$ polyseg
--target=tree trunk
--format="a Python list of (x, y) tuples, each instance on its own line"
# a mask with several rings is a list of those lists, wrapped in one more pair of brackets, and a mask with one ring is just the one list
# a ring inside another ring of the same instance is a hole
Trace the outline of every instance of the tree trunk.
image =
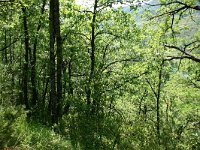
[(23, 97), (24, 103), (26, 107), (26, 109), (29, 109), (28, 94), (28, 71), (29, 57), (28, 59), (29, 55), (30, 48), (29, 45), (29, 40), (28, 27), (27, 23), (26, 8), (24, 7), (22, 7), (23, 17), (24, 34), (24, 38), (25, 50), (25, 59), (23, 73)]
[[(38, 93), (36, 85), (36, 58), (37, 60), (36, 54), (37, 50), (38, 36), (39, 32), (41, 28), (41, 18), (38, 23), (37, 29), (36, 32), (36, 36), (34, 40), (33, 47), (33, 51), (31, 63), (31, 76), (32, 92), (32, 105), (35, 106), (36, 106), (38, 99)], [(43, 4), (41, 8), (41, 15), (45, 14), (44, 13), (46, 2), (46, 0), (43, 0)]]
[(160, 99), (161, 91), (162, 77), (162, 73), (164, 62), (164, 60), (162, 60), (160, 67), (158, 79), (160, 79), (158, 81), (157, 96), (157, 123), (156, 127), (157, 129), (158, 143), (160, 146)]
[[(5, 48), (4, 55), (5, 63), (7, 64), (8, 63), (7, 52), (7, 48)], [(5, 47), (7, 47), (7, 30), (5, 28), (5, 40), (4, 38), (5, 42)]]
[(49, 107), (51, 115), (51, 122), (54, 123), (56, 122), (55, 118), (56, 116), (55, 112), (55, 108), (57, 101), (56, 95), (56, 91), (55, 74), (55, 70), (56, 72), (55, 65), (55, 51), (54, 46), (55, 42), (55, 38), (54, 21), (54, 2), (55, 2), (54, 0), (50, 0), (50, 9), (49, 20), (50, 18), (49, 24), (50, 40), (50, 100), (49, 105), (50, 105)]
[(92, 80), (93, 80), (95, 68), (95, 28), (96, 18), (97, 6), (98, 0), (95, 0), (94, 6), (93, 15), (91, 26), (92, 29), (91, 34), (91, 45), (90, 60), (91, 61), (90, 64), (90, 73), (88, 83), (86, 92), (87, 104), (90, 105), (91, 101), (91, 86), (90, 88), (91, 84)]
[(56, 107), (57, 111), (57, 120), (60, 116), (61, 118), (62, 106), (62, 68), (63, 64), (62, 47), (62, 41), (60, 33), (60, 21), (59, 17), (60, 19), (59, 6), (59, 0), (55, 0), (55, 29), (57, 49), (56, 53), (57, 55), (57, 109)]
[[(50, 101), (51, 121), (53, 123), (58, 123), (59, 118), (61, 115), (62, 95), (62, 51), (62, 41), (60, 33), (59, 6), (59, 0), (50, 0), (50, 14), (49, 16), (50, 20), (49, 24), (50, 32), (50, 82), (51, 86), (50, 93)], [(55, 54), (57, 55), (57, 65), (55, 62), (56, 59)], [(57, 50), (55, 50), (55, 43), (56, 41), (56, 46)], [(57, 66), (57, 71), (56, 69)], [(56, 87), (57, 85), (57, 89)]]

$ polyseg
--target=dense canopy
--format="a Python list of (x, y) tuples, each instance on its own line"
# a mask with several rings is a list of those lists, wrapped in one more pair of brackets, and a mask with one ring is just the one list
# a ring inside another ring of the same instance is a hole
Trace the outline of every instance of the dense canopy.
[(200, 12), (200, 0), (87, 0), (83, 1), (75, 0), (0, 0), (0, 136), (0, 149), (30, 149), (47, 150), (51, 149), (100, 150), (144, 150), (148, 149), (157, 150), (200, 150)]

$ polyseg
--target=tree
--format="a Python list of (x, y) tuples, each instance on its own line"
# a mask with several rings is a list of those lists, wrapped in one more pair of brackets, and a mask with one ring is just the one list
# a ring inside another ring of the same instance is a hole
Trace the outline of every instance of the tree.
[[(184, 32), (177, 30), (177, 25), (181, 26), (185, 26), (184, 25), (181, 21), (182, 20), (186, 20), (190, 17), (191, 17), (191, 21), (198, 22), (199, 20), (200, 19), (196, 16), (200, 13), (197, 11), (200, 11), (200, 6), (197, 0), (181, 2), (182, 1), (170, 1), (166, 0), (161, 2), (157, 4), (149, 4), (147, 5), (154, 6), (159, 6), (164, 10), (159, 10), (157, 15), (156, 15), (150, 18), (153, 19), (158, 19), (162, 17), (165, 17), (166, 26), (165, 28), (165, 32), (169, 32), (170, 29), (171, 31), (172, 36), (176, 37), (179, 36), (184, 36)], [(167, 60), (182, 59), (190, 59), (196, 62), (200, 62), (198, 56), (194, 56), (197, 54), (192, 54), (192, 52), (199, 48), (200, 44), (199, 35), (197, 35), (191, 40), (190, 38), (190, 42), (184, 43), (182, 43), (182, 44), (178, 42), (178, 45), (181, 45), (179, 46), (173, 44), (175, 43), (169, 44), (170, 43), (165, 43), (165, 47), (168, 48), (177, 50), (183, 54), (184, 55), (178, 56), (168, 56)], [(195, 27), (194, 23), (190, 25), (193, 27)], [(182, 34), (179, 34), (179, 32), (182, 32)], [(189, 30), (192, 31), (191, 27)], [(167, 9), (170, 8), (170, 10)]]
[[(58, 123), (59, 118), (61, 115), (62, 94), (62, 66), (63, 62), (62, 57), (62, 41), (60, 33), (60, 21), (59, 4), (59, 0), (50, 0), (50, 12), (49, 16), (50, 20), (49, 24), (50, 38), (50, 81), (51, 85), (50, 94), (50, 99), (49, 104), (51, 116), (51, 122), (54, 123)], [(57, 58), (57, 62), (55, 62), (55, 58)], [(55, 69), (55, 66), (57, 66), (57, 69)], [(56, 43), (56, 47), (55, 49), (55, 45)], [(57, 81), (56, 79), (57, 77)]]
[[(200, 58), (199, 51), (199, 4), (196, 0), (172, 1), (165, 0), (155, 1), (143, 1), (94, 0), (86, 6), (77, 4), (75, 0), (52, 0), (48, 1), (44, 0), (17, 0), (0, 2), (1, 9), (0, 14), (0, 65), (0, 107), (7, 108), (11, 105), (25, 105), (29, 115), (26, 124), (32, 126), (32, 121), (37, 126), (41, 126), (41, 131), (45, 126), (45, 131), (54, 129), (55, 133), (70, 139), (74, 149), (178, 149), (197, 149), (199, 145), (199, 103), (200, 75), (199, 62)], [(6, 126), (20, 128), (20, 138), (15, 138), (21, 140), (21, 122), (16, 119), (16, 123), (12, 124), (4, 118), (18, 116), (18, 107), (13, 107), (15, 116), (11, 113), (2, 113), (3, 124), (2, 129)], [(41, 146), (36, 145), (35, 134), (31, 134), (26, 139), (27, 147), (36, 148)], [(24, 140), (16, 146), (24, 150)], [(53, 139), (56, 150), (64, 143), (57, 144)], [(10, 109), (2, 109), (2, 112)], [(8, 137), (13, 136), (8, 133)], [(49, 141), (45, 145), (49, 145)]]
[(23, 6), (22, 5), (23, 19), (24, 34), (24, 38), (25, 54), (25, 59), (23, 73), (23, 95), (24, 103), (27, 109), (30, 109), (28, 97), (28, 82), (29, 66), (28, 68), (29, 64), (29, 57), (31, 50), (29, 44), (29, 34), (27, 22), (27, 14), (26, 10), (27, 8)]

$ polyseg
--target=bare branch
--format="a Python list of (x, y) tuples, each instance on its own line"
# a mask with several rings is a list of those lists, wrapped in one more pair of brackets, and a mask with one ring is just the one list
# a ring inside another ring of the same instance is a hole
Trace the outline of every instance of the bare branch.
[(187, 59), (191, 59), (191, 57), (189, 56), (166, 56), (168, 57), (163, 60), (166, 61), (176, 60), (179, 59), (177, 60)]
[(146, 5), (153, 6), (167, 6), (175, 4), (179, 4), (180, 6), (177, 8), (170, 11), (168, 11), (159, 15), (155, 16), (151, 18), (150, 19), (150, 20), (156, 18), (169, 14), (172, 15), (174, 15), (182, 11), (182, 10), (184, 11), (188, 9), (192, 9), (195, 10), (200, 11), (200, 5), (198, 5), (192, 6), (182, 2), (178, 1), (174, 1), (174, 2), (165, 3), (153, 4), (146, 3)]
[(184, 5), (186, 4), (179, 1), (173, 1), (175, 2), (163, 3), (155, 4), (145, 3), (146, 5), (153, 6), (165, 6), (173, 4), (179, 4)]
[(194, 9), (200, 11), (200, 5), (196, 5), (198, 6), (193, 6), (192, 9)]
[(128, 62), (132, 62), (130, 61), (135, 62), (139, 62), (139, 59), (135, 58), (126, 58), (128, 59), (117, 60), (110, 63), (105, 66), (102, 70), (102, 72), (112, 65), (117, 64), (115, 63)]
[(102, 56), (104, 62), (106, 55), (106, 53), (109, 47), (112, 43), (113, 41), (117, 39), (117, 37), (115, 37), (111, 39), (108, 43), (108, 45), (107, 43), (105, 47), (104, 48), (103, 58)]
[[(184, 57), (192, 60), (196, 62), (200, 62), (200, 58), (197, 57), (192, 54), (184, 49), (184, 50), (176, 46), (170, 45), (165, 45), (165, 47), (175, 49), (181, 52), (187, 56), (184, 56)], [(183, 56), (182, 55), (182, 57), (183, 57)], [(179, 59), (180, 59), (180, 58), (179, 57)]]
[(87, 10), (82, 10), (74, 9), (74, 11), (76, 11), (80, 13), (89, 13), (93, 14), (93, 11)]
[(149, 80), (147, 78), (146, 81), (149, 85), (156, 98), (157, 98), (158, 95), (157, 94), (155, 90), (152, 86)]
[(200, 42), (200, 40), (197, 40), (190, 43), (186, 44), (185, 45), (186, 48), (191, 45), (196, 43)]
[(189, 84), (193, 86), (195, 88), (196, 88), (200, 89), (200, 85), (198, 84), (198, 80), (196, 80), (197, 82), (196, 84), (192, 79), (188, 78), (188, 80)]
[(192, 6), (182, 2), (178, 1), (174, 1), (174, 2), (165, 3), (153, 4), (145, 3), (146, 5), (153, 6), (166, 6), (175, 4), (179, 4), (185, 6), (183, 7), (196, 10), (200, 10), (200, 5), (198, 5)]
[(14, 0), (0, 0), (0, 4), (2, 1), (3, 3), (8, 2), (14, 2)]
[(156, 16), (150, 18), (150, 20), (160, 17), (161, 17), (168, 14), (173, 15), (183, 10), (188, 9), (186, 6), (181, 7), (170, 11), (168, 11), (166, 12)]

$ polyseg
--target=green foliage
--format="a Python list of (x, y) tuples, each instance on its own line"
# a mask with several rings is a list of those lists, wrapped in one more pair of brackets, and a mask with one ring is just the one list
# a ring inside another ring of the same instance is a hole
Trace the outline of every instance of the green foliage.
[[(6, 148), (33, 149), (39, 150), (44, 149), (76, 149), (91, 150), (100, 149), (113, 150), (134, 149), (138, 150), (159, 149), (175, 150), (200, 149), (200, 129), (199, 125), (200, 111), (199, 95), (200, 85), (200, 68), (198, 60), (200, 60), (199, 45), (200, 36), (199, 23), (199, 12), (193, 9), (195, 5), (200, 5), (196, 0), (185, 0), (180, 3), (174, 0), (150, 1), (150, 4), (161, 4), (156, 6), (143, 5), (137, 7), (135, 0), (131, 5), (130, 12), (125, 11), (123, 7), (116, 8), (116, 0), (99, 0), (97, 10), (77, 5), (74, 0), (60, 0), (60, 16), (63, 53), (62, 79), (63, 87), (63, 98), (61, 104), (60, 116), (58, 124), (50, 125), (51, 108), (49, 99), (51, 88), (50, 84), (49, 47), (49, 6), (48, 1), (38, 0), (20, 0), (12, 3), (0, 3), (0, 50), (0, 149)], [(29, 57), (28, 70), (24, 70), (25, 59), (23, 13), (21, 8), (26, 7), (28, 32), (29, 36)], [(23, 110), (24, 96), (23, 92), (25, 71), (28, 78), (27, 84), (28, 88), (27, 94), (28, 102), (32, 109), (28, 110)], [(33, 96), (32, 90), (33, 86), (31, 82), (33, 73), (32, 66), (35, 67), (35, 87), (38, 93), (38, 100), (35, 105), (32, 104)], [(36, 45), (36, 61), (33, 65), (33, 51)], [(192, 6), (186, 9), (176, 10), (184, 6)], [(90, 103), (87, 102), (88, 93), (90, 93)], [(128, 1), (121, 1), (117, 4), (121, 4)], [(45, 6), (42, 14), (41, 6)], [(94, 51), (94, 59), (91, 58)]]
[(67, 149), (68, 150), (72, 149), (71, 144), (68, 140), (57, 134), (51, 129), (46, 127), (43, 125), (36, 123), (31, 123), (27, 124), (25, 135), (23, 136), (27, 137), (21, 142), (22, 144), (18, 146), (21, 147), (23, 149), (29, 149), (44, 150), (49, 149), (54, 150), (59, 149), (63, 150)]
[(54, 150), (59, 149), (64, 150), (68, 149), (72, 149), (70, 142), (54, 132), (52, 129), (45, 127), (45, 126), (38, 123), (31, 122), (27, 122), (27, 120), (26, 113), (22, 107), (13, 107), (15, 106), (3, 107), (1, 105), (0, 110), (0, 120), (1, 118), (0, 127), (0, 147), (1, 149), (5, 148), (14, 149), (28, 149), (43, 150), (50, 149)]
[(26, 114), (23, 109), (24, 108), (18, 107), (17, 108), (10, 106), (12, 107), (7, 107), (7, 108), (0, 105), (0, 121), (1, 119), (0, 126), (0, 148), (2, 149), (5, 147), (14, 147), (19, 145), (21, 141), (24, 137), (24, 132), (23, 132), (26, 125), (25, 126), (26, 118)]

